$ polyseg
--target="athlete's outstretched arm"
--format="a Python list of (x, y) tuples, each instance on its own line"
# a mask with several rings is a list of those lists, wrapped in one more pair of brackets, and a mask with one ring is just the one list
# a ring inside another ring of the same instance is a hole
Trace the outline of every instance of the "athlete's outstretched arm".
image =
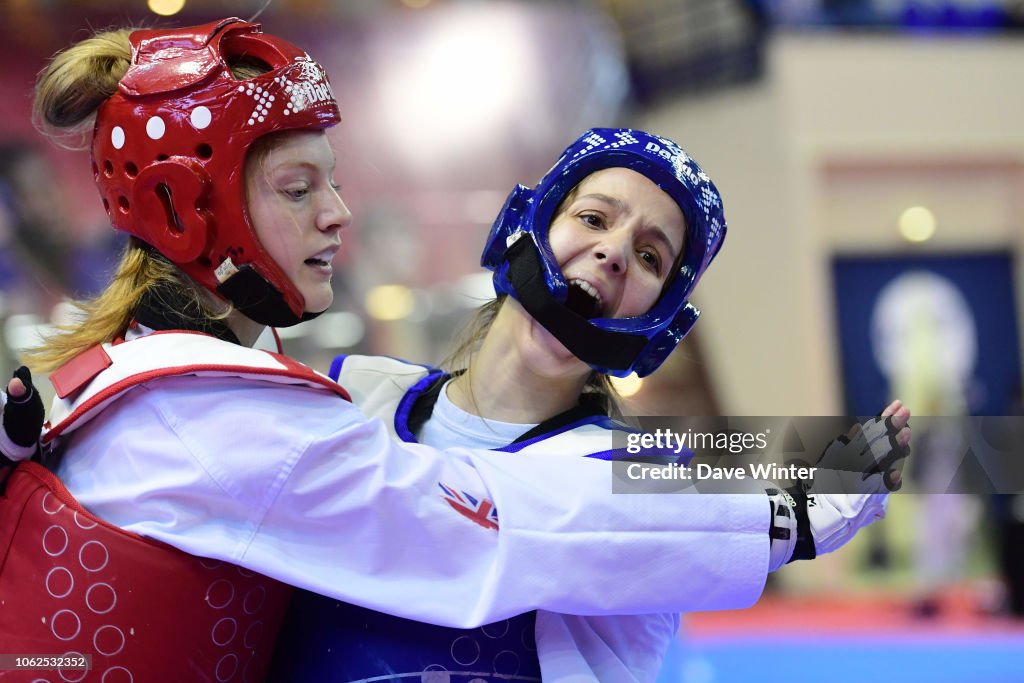
[(300, 587), (399, 616), (455, 626), (476, 626), (536, 608), (578, 614), (609, 614), (735, 608), (751, 605), (761, 593), (767, 573), (769, 509), (763, 489), (751, 484), (751, 492), (710, 495), (612, 494), (613, 471), (605, 461), (558, 457), (564, 453), (511, 454), (463, 449), (444, 451), (393, 441), (386, 427), (328, 391), (229, 377), (173, 377), (152, 379), (109, 397), (102, 416), (73, 433), (63, 432), (84, 401), (98, 411), (86, 392), (59, 403), (52, 435), (74, 439), (55, 470), (72, 494), (95, 514), (121, 527), (168, 543), (194, 555), (228, 560)]
[(459, 627), (475, 627), (534, 609), (579, 614), (611, 614), (741, 608), (755, 603), (767, 577), (769, 506), (763, 488), (751, 486), (751, 493), (613, 494), (613, 469), (608, 462), (549, 453), (516, 454), (458, 449), (443, 451), (393, 440), (384, 424), (325, 391), (224, 378), (184, 377), (155, 380), (139, 386), (105, 409), (105, 418), (76, 433), (57, 473), (70, 490), (93, 513), (121, 527), (167, 543), (195, 555), (226, 560), (317, 593), (406, 618)]

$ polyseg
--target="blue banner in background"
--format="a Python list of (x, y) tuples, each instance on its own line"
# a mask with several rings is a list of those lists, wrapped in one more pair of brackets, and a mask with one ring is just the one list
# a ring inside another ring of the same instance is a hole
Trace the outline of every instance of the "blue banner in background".
[[(960, 390), (966, 415), (1001, 415), (1019, 394), (1021, 378), (1019, 342), (1012, 261), (1006, 252), (946, 256), (880, 257), (876, 256), (836, 257), (833, 261), (834, 287), (846, 411), (855, 414), (875, 414), (901, 387), (926, 385), (938, 393)], [(933, 406), (910, 406), (920, 414), (951, 414), (948, 399)]]

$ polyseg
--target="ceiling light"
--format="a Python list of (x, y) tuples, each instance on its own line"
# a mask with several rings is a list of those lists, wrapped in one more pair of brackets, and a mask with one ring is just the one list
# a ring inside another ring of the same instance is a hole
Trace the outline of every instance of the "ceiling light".
[(908, 241), (917, 243), (927, 241), (934, 236), (936, 229), (936, 220), (934, 214), (924, 206), (914, 206), (903, 211), (899, 218), (898, 223), (900, 234)]

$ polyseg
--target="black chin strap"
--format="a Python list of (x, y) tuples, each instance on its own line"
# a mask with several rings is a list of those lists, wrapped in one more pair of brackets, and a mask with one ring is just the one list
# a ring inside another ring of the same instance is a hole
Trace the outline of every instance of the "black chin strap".
[(524, 237), (515, 242), (506, 252), (506, 258), (509, 264), (508, 280), (515, 291), (515, 297), (527, 312), (562, 343), (574, 355), (587, 364), (615, 370), (629, 369), (648, 343), (646, 337), (620, 332), (612, 332), (595, 327), (584, 318), (553, 298), (546, 284), (539, 256), (531, 240)]
[(285, 301), (283, 294), (262, 277), (249, 264), (238, 268), (237, 272), (217, 287), (217, 292), (233, 304), (236, 309), (257, 323), (280, 328), (289, 327), (316, 317), (321, 313), (305, 313), (301, 316), (296, 316)]

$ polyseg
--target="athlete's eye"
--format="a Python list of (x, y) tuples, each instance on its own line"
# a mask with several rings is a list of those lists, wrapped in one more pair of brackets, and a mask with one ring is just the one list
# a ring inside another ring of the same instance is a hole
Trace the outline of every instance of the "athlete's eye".
[(651, 270), (655, 275), (660, 275), (661, 269), (661, 259), (659, 255), (656, 251), (648, 250), (643, 250), (639, 252), (640, 258)]

